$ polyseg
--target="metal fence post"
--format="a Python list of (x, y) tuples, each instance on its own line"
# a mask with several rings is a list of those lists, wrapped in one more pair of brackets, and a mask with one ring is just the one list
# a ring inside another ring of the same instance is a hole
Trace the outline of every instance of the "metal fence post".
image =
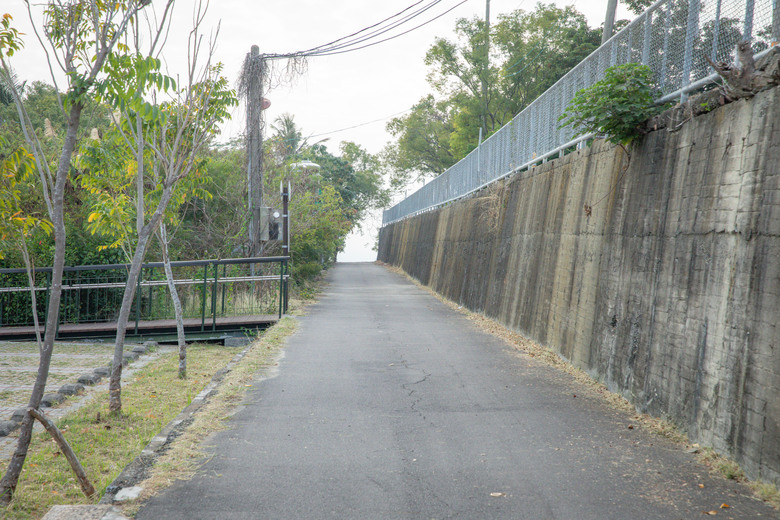
[[(225, 298), (226, 288), (227, 290), (226, 284), (223, 283), (222, 288), (222, 293), (221, 312), (224, 317), (225, 314)], [(223, 278), (227, 277), (226, 276), (227, 268), (227, 264), (223, 264)]]
[(136, 302), (135, 331), (135, 335), (137, 336), (139, 332), (140, 305), (141, 293), (141, 282), (143, 275), (143, 268), (141, 268), (137, 281), (137, 285), (135, 293)]
[(279, 296), (279, 319), (283, 318), (282, 317), (283, 310), (284, 290), (284, 276), (285, 272), (284, 267), (284, 260), (280, 260), (280, 273)]
[(285, 276), (284, 281), (284, 310), (285, 315), (288, 311), (289, 305), (289, 282), (290, 270), (289, 259), (283, 259)]
[(746, 0), (745, 21), (744, 26), (743, 39), (748, 40), (752, 38), (753, 27), (754, 9), (754, 0)]
[(217, 298), (218, 274), (218, 269), (219, 265), (216, 261), (214, 264), (214, 281), (212, 289), (212, 330), (216, 330), (216, 325), (217, 305), (216, 298)]
[[(692, 82), (690, 77), (692, 66), (693, 47), (695, 36), (698, 36), (699, 14), (700, 0), (690, 0), (689, 3), (684, 55), (683, 72), (681, 83), (681, 88), (685, 88)], [(688, 95), (683, 90), (680, 101), (682, 103), (687, 99)]]
[(652, 11), (648, 11), (645, 16), (644, 23), (643, 45), (642, 54), (642, 63), (649, 66), (652, 26)]
[(203, 281), (201, 293), (202, 293), (202, 315), (201, 328), (201, 332), (205, 332), (205, 312), (206, 296), (207, 276), (207, 272), (208, 264), (204, 264), (203, 277)]
[(710, 58), (714, 61), (717, 61), (717, 55), (720, 32), (720, 17), (722, 4), (722, 0), (717, 0), (716, 5), (716, 12), (714, 21), (713, 34), (713, 38), (711, 54)]

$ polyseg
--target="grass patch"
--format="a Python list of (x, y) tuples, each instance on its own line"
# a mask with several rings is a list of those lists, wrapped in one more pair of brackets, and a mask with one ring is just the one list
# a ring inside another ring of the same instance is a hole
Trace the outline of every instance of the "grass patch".
[[(123, 412), (121, 416), (113, 417), (108, 413), (108, 394), (97, 395), (91, 402), (56, 423), (78, 456), (98, 494), (102, 495), (105, 489), (122, 470), (138, 455), (148, 442), (198, 394), (217, 370), (224, 366), (235, 355), (235, 351), (219, 346), (193, 345), (188, 348), (188, 380), (178, 380), (178, 361), (176, 352), (165, 353), (158, 359), (124, 380), (122, 396)], [(92, 504), (82, 493), (72, 470), (54, 442), (48, 434), (42, 433), (35, 435), (12, 503), (4, 510), (4, 518), (13, 519), (41, 518), (54, 504)]]
[(776, 485), (761, 481), (749, 482), (750, 486), (758, 498), (773, 506), (776, 509), (780, 510), (780, 491)]

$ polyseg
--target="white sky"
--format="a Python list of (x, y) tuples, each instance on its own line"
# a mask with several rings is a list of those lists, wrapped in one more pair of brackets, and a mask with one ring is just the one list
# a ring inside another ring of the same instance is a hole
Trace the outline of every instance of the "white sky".
[[(436, 37), (452, 37), (456, 18), (485, 17), (485, 0), (469, 0), (464, 4), (433, 22), (404, 36), (366, 49), (344, 54), (310, 59), (307, 72), (292, 85), (279, 88), (267, 94), (273, 105), (266, 111), (266, 121), (270, 123), (286, 111), (292, 114), (306, 136), (324, 134), (331, 139), (326, 144), (332, 153), (337, 153), (340, 140), (353, 140), (375, 154), (391, 139), (385, 131), (386, 120), (408, 109), (429, 92), (423, 56)], [(257, 44), (261, 53), (284, 53), (309, 48), (329, 42), (381, 21), (411, 5), (416, 0), (385, 0), (380, 2), (363, 0), (212, 0), (205, 26), (213, 29), (222, 20), (215, 59), (224, 63), (226, 76), (234, 81), (251, 46)], [(20, 79), (51, 81), (40, 47), (30, 29), (23, 0), (3, 0), (0, 14), (7, 12), (13, 16), (15, 25), (25, 32), (25, 50), (14, 56), (13, 64)], [(195, 0), (178, 0), (174, 12), (174, 24), (163, 54), (170, 73), (174, 74), (186, 64), (186, 43)], [(339, 261), (373, 261), (377, 255), (371, 251), (380, 222), (375, 215), (364, 224), (364, 234), (354, 233), (348, 238), (346, 251), (339, 256)], [(559, 5), (573, 5), (587, 17), (591, 28), (603, 24), (607, 0), (555, 1)], [(498, 15), (518, 9), (533, 10), (536, 2), (529, 0), (490, 0), (491, 20), (495, 23)], [(223, 140), (240, 135), (243, 129), (244, 110), (234, 110), (233, 122), (224, 129)], [(440, 5), (405, 26), (410, 28), (455, 5), (460, 0), (444, 0)], [(618, 18), (632, 18), (624, 6), (618, 5)]]

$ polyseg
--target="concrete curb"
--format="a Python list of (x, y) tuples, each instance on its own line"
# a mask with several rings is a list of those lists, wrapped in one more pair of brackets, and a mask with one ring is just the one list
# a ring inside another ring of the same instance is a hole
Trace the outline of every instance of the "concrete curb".
[(150, 441), (142, 451), (120, 474), (107, 488), (99, 503), (104, 505), (124, 502), (116, 499), (121, 490), (133, 487), (145, 478), (148, 469), (152, 467), (161, 451), (190, 424), (193, 422), (195, 414), (216, 391), (219, 385), (228, 373), (230, 373), (252, 348), (255, 343), (253, 342), (232, 358), (225, 367), (216, 372), (207, 386), (173, 419)]

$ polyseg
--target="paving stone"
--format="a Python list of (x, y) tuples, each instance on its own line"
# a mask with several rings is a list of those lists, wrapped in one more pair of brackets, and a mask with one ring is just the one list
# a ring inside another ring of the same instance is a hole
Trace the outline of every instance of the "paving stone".
[(49, 511), (43, 518), (43, 520), (118, 520), (127, 518), (119, 511), (111, 505), (80, 505), (76, 506), (70, 505), (58, 505), (52, 507)]
[(0, 420), (0, 437), (4, 437), (8, 435), (19, 427), (19, 425), (17, 422), (9, 420)]
[(147, 349), (148, 348), (144, 345), (137, 345), (132, 348), (132, 352), (136, 353), (140, 355), (146, 353)]
[(78, 395), (84, 392), (84, 385), (80, 383), (76, 383), (74, 384), (65, 384), (60, 387), (59, 392), (64, 395)]
[(111, 368), (107, 366), (103, 366), (105, 367), (99, 367), (93, 370), (93, 373), (98, 376), (104, 377), (108, 377), (109, 376), (111, 372)]
[(147, 350), (151, 348), (155, 348), (159, 347), (159, 343), (155, 341), (147, 341), (143, 343), (143, 345)]
[(250, 343), (250, 339), (244, 336), (238, 337), (229, 337), (225, 338), (224, 342), (224, 346), (229, 347), (241, 347), (246, 345)]
[(50, 393), (44, 395), (41, 401), (41, 407), (51, 407), (64, 402), (65, 398), (64, 394), (58, 393)]
[(27, 414), (27, 407), (25, 406), (26, 407), (21, 407), (16, 409), (12, 414), (10, 420), (19, 423), (23, 420), (24, 416)]
[(91, 374), (85, 374), (81, 375), (78, 379), (78, 383), (85, 385), (92, 386), (98, 383), (102, 378), (102, 377), (93, 373)]
[(114, 502), (121, 502), (138, 498), (143, 490), (143, 488), (139, 486), (135, 486), (131, 487), (123, 488), (118, 491), (114, 497)]

